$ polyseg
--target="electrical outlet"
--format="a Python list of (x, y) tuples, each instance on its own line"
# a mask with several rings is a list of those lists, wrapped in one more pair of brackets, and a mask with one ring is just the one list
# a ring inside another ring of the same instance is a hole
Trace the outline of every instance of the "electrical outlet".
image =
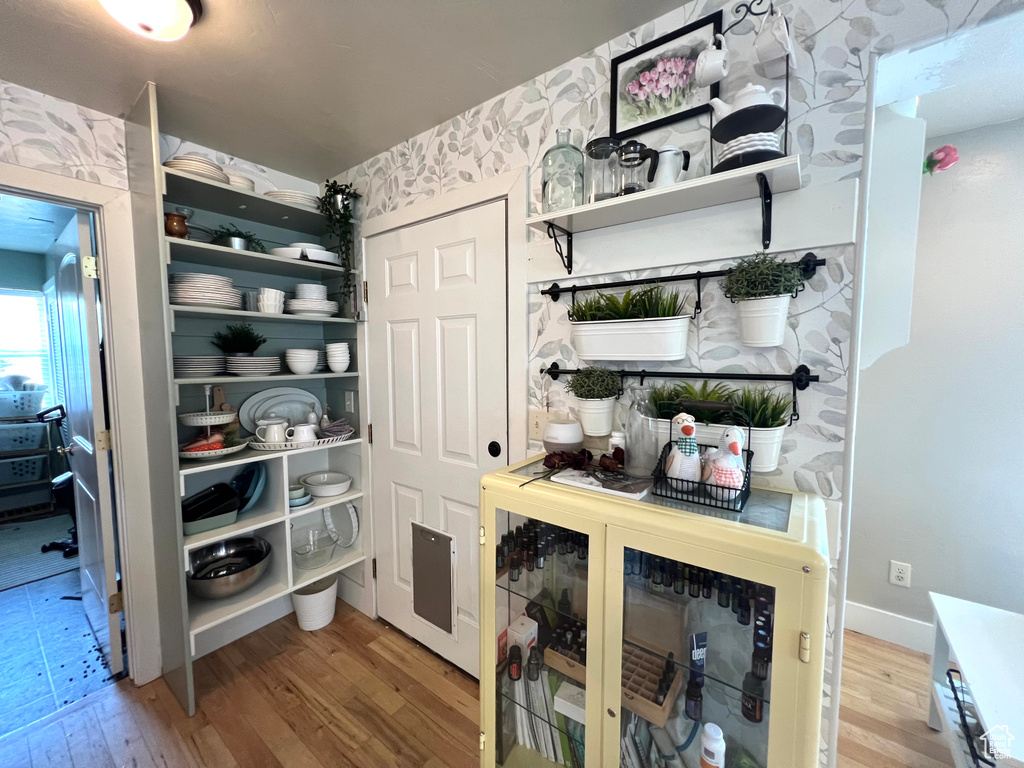
[(891, 559), (889, 571), (889, 583), (893, 585), (902, 587), (909, 588), (911, 584), (911, 564), (892, 560)]
[(346, 412), (351, 413), (355, 413), (355, 392), (351, 391), (345, 391), (345, 408)]
[(552, 416), (547, 410), (533, 409), (529, 409), (528, 439), (535, 441), (541, 441), (543, 438), (543, 434), (548, 421)]

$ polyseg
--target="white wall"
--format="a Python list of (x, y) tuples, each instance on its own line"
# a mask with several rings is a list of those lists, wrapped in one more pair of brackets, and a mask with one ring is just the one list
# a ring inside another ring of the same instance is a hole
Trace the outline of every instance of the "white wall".
[[(1024, 215), (1024, 121), (1017, 121), (928, 140), (929, 149), (949, 143), (959, 147), (960, 164), (923, 181), (910, 344), (887, 354), (861, 375), (848, 594), (849, 601), (911, 618), (931, 620), (927, 591), (935, 591), (1024, 613), (1024, 413), (1024, 355), (1021, 348), (1024, 335)], [(913, 568), (911, 589), (888, 585), (889, 559), (909, 562)]]

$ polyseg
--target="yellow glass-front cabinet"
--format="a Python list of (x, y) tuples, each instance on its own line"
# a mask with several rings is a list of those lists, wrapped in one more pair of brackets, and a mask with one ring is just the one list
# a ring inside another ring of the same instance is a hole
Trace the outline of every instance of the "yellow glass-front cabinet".
[(728, 768), (814, 768), (818, 763), (829, 565), (822, 499), (754, 488), (742, 514), (648, 495), (637, 501), (548, 481), (540, 459), (532, 459), (482, 478), (481, 766), (511, 768), (703, 768), (702, 753), (707, 765)]

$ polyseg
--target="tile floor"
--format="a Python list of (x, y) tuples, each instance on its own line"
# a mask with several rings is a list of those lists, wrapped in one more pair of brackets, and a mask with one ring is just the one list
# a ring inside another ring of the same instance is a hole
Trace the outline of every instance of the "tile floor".
[(49, 714), (113, 682), (86, 616), (80, 599), (61, 599), (67, 597), (80, 598), (79, 572), (74, 570), (59, 575), (0, 592), (0, 736)]

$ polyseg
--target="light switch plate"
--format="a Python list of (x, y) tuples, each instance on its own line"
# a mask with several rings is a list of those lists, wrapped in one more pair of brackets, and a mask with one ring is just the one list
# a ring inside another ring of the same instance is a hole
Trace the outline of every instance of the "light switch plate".
[(546, 426), (551, 415), (548, 411), (539, 409), (530, 409), (528, 416), (529, 420), (528, 431), (528, 437), (530, 440), (541, 441), (543, 438), (543, 434)]

